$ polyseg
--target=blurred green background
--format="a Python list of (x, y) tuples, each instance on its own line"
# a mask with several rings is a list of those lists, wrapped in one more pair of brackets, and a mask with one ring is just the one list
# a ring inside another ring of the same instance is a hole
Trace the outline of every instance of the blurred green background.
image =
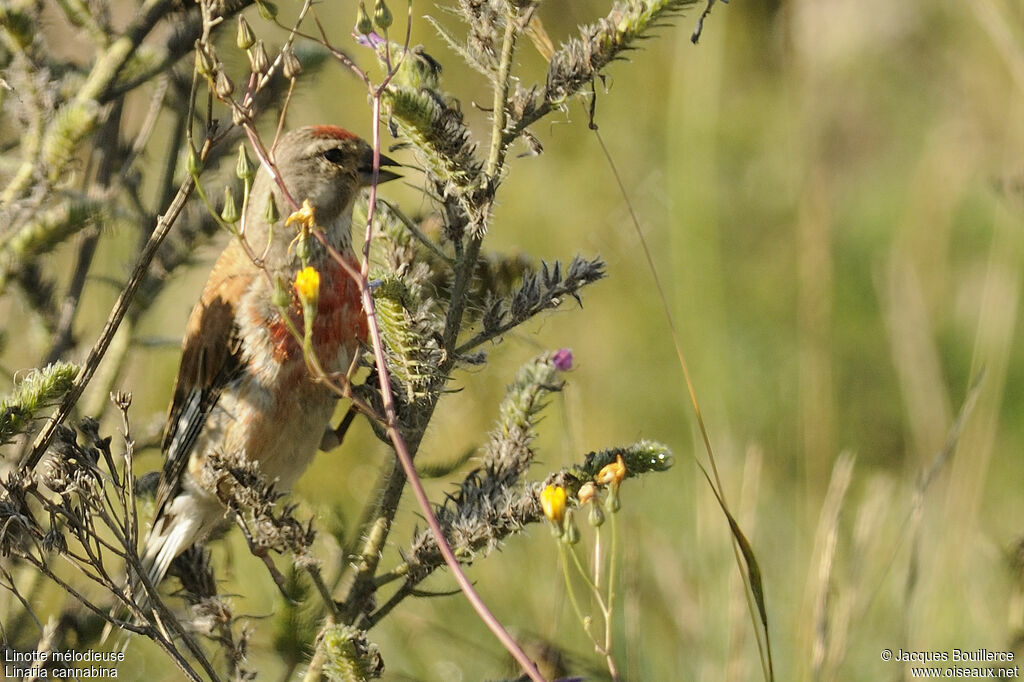
[[(730, 503), (761, 561), (778, 679), (867, 680), (902, 678), (902, 666), (880, 661), (881, 649), (1018, 651), (1024, 616), (1017, 548), (1024, 524), (1024, 358), (1018, 338), (1024, 226), (1024, 6), (1015, 0), (942, 1), (818, 0), (748, 3), (717, 4), (698, 46), (689, 41), (698, 13), (691, 9), (610, 69), (598, 94), (596, 122), (628, 190), (666, 290)], [(514, 369), (541, 349), (570, 347), (577, 363), (539, 428), (537, 479), (593, 450), (651, 437), (674, 448), (674, 469), (624, 484), (615, 653), (628, 680), (753, 680), (761, 673), (727, 524), (693, 459), (706, 460), (665, 316), (627, 208), (580, 102), (534, 126), (546, 153), (512, 161), (485, 248), (550, 260), (602, 254), (610, 276), (584, 292), (582, 310), (570, 302), (490, 349), (490, 365), (457, 373), (421, 451), (422, 462), (442, 463), (483, 442)], [(526, 640), (551, 642), (571, 656), (575, 670), (602, 670), (568, 604), (554, 540), (538, 525), (468, 571), (484, 598), (504, 624)], [(512, 673), (505, 655), (460, 595), (407, 601), (370, 633), (388, 664), (384, 679), (475, 680)], [(320, 456), (297, 488), (306, 512), (322, 516), (336, 503), (354, 524), (388, 454), (361, 423), (339, 451)], [(288, 125), (333, 121), (368, 136), (370, 111), (360, 85), (344, 70), (331, 64), (297, 93)], [(176, 348), (138, 347), (122, 385), (135, 392), (134, 418), (159, 423), (177, 364)], [(412, 36), (445, 65), (444, 83), (484, 139), (488, 85), (441, 44), (427, 23), (416, 19)], [(228, 576), (247, 575), (238, 611), (262, 617), (280, 608), (277, 592), (235, 533), (215, 550)], [(141, 322), (148, 338), (179, 338), (209, 261), (174, 285)], [(538, 12), (555, 44), (608, 10), (603, 3), (547, 1)], [(160, 679), (167, 662), (140, 643), (120, 674)], [(350, 2), (317, 6), (330, 34), (343, 46), (355, 13)], [(933, 468), (978, 373), (985, 374), (951, 455)], [(394, 561), (421, 518), (407, 499), (384, 564)], [(283, 674), (259, 620), (254, 665), (267, 680)], [(412, 174), (405, 185), (383, 191), (411, 214), (429, 209)], [(543, 79), (544, 59), (524, 41), (516, 65), (523, 86)], [(116, 292), (98, 281), (88, 291), (98, 329)], [(416, 6), (414, 15), (433, 14), (456, 29), (453, 19), (434, 5)], [(254, 28), (271, 43), (284, 38), (253, 14)], [(460, 478), (429, 482), (436, 501)], [(444, 572), (425, 585), (443, 592), (455, 585)], [(13, 350), (4, 360), (8, 368), (32, 361)], [(851, 466), (832, 477), (842, 452)], [(112, 274), (128, 267), (110, 254)]]

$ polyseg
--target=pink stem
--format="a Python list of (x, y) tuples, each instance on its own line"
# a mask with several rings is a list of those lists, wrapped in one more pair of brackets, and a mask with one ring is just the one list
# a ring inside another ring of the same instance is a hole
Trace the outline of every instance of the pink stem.
[(382, 89), (377, 89), (373, 101), (373, 182), (370, 188), (369, 205), (360, 282), (364, 310), (367, 317), (386, 419), (387, 431), (406, 476), (445, 561), (462, 591), (478, 615), (534, 682), (546, 682), (530, 658), (488, 608), (467, 578), (446, 539), (413, 464), (413, 458), (397, 426), (397, 415), (385, 360), (382, 341), (376, 320), (374, 301), (368, 285), (369, 254), (376, 199), (377, 179), (380, 163), (380, 96)]

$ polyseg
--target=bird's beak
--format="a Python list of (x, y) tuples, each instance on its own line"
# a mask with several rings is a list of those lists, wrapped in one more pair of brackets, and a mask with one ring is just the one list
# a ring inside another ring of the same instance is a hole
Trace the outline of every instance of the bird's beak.
[[(392, 159), (382, 154), (380, 157), (380, 166), (377, 176), (377, 185), (386, 182), (402, 177), (401, 175), (395, 172), (385, 169), (385, 167), (396, 167), (402, 165)], [(373, 183), (372, 160), (372, 155), (360, 169), (360, 173), (364, 186), (369, 186)]]

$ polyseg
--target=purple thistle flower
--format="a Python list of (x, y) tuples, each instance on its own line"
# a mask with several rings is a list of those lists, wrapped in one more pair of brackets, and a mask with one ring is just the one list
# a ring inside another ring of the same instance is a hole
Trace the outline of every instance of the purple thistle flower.
[(375, 49), (385, 42), (384, 38), (374, 31), (364, 35), (360, 34), (353, 34), (356, 41), (361, 46)]
[(573, 355), (571, 349), (563, 348), (554, 352), (551, 357), (551, 361), (555, 369), (562, 371), (568, 371), (573, 366)]

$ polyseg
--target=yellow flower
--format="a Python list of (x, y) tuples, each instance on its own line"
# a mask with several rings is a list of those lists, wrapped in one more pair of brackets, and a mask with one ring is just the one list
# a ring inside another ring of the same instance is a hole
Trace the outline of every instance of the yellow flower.
[(290, 226), (293, 223), (299, 223), (302, 228), (309, 229), (315, 227), (315, 217), (313, 208), (308, 199), (305, 199), (301, 208), (290, 214), (286, 221), (286, 226)]
[(618, 486), (625, 477), (626, 473), (626, 468), (621, 454), (616, 455), (616, 462), (609, 464), (602, 468), (595, 478), (597, 484)]
[(540, 500), (543, 511), (546, 517), (553, 523), (560, 527), (564, 517), (566, 506), (566, 491), (562, 486), (547, 485), (540, 495)]
[(320, 276), (317, 270), (310, 266), (308, 266), (297, 272), (294, 282), (294, 287), (302, 302), (314, 307), (318, 299), (320, 284)]

